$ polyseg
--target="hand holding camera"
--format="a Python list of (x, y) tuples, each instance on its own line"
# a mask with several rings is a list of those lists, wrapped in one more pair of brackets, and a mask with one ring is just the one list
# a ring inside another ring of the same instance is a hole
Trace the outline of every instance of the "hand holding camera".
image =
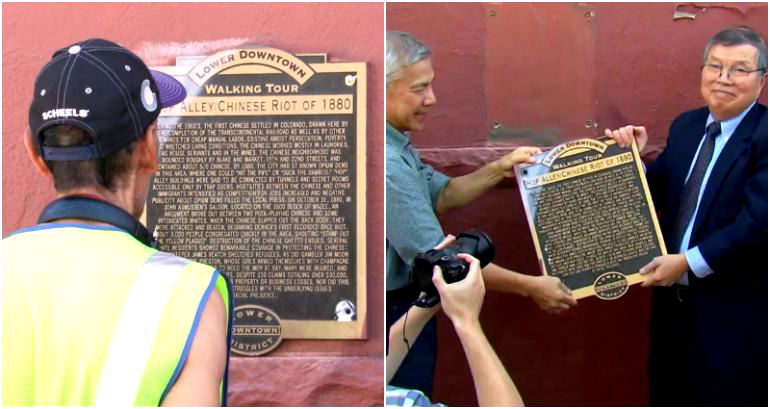
[(485, 288), (481, 272), (480, 261), (465, 253), (456, 255), (457, 260), (465, 263), (468, 267), (467, 275), (462, 280), (450, 283), (445, 278), (447, 274), (443, 274), (439, 266), (434, 267), (432, 281), (440, 297), (443, 310), (456, 327), (477, 323), (485, 293)]
[(465, 253), (477, 258), (482, 268), (491, 262), (495, 254), (495, 250), (490, 238), (485, 233), (478, 231), (470, 231), (459, 235), (456, 241), (452, 244), (443, 248), (439, 245), (436, 249), (417, 255), (413, 263), (412, 274), (412, 280), (425, 295), (416, 301), (415, 305), (425, 308), (430, 308), (439, 302), (438, 293), (432, 281), (434, 267), (437, 266), (441, 268), (444, 280), (448, 283), (453, 283), (463, 280), (469, 272), (470, 265), (464, 258), (458, 258), (458, 254)]

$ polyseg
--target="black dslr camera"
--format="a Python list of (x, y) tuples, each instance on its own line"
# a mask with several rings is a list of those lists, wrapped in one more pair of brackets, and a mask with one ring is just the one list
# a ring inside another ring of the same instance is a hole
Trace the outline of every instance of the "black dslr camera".
[(466, 277), (470, 266), (467, 262), (456, 257), (457, 254), (466, 253), (478, 259), (482, 268), (491, 262), (495, 254), (495, 250), (491, 240), (488, 235), (480, 231), (470, 231), (459, 235), (453, 244), (441, 250), (432, 250), (417, 255), (413, 261), (411, 280), (421, 291), (426, 293), (426, 296), (416, 300), (415, 305), (426, 308), (431, 307), (439, 301), (438, 293), (432, 282), (433, 268), (438, 265), (441, 269), (444, 279), (448, 284), (460, 281)]

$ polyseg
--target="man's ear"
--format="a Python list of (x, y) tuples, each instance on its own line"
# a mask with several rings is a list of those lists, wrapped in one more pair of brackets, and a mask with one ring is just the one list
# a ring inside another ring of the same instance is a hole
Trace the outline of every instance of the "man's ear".
[(26, 129), (23, 139), (26, 150), (36, 169), (42, 176), (52, 179), (53, 175), (51, 171), (45, 163), (39, 152), (36, 140), (31, 131), (32, 130)]
[(160, 145), (156, 134), (157, 130), (157, 121), (149, 125), (145, 133), (137, 145), (136, 148), (139, 154), (138, 163), (140, 169), (152, 173), (156, 172), (158, 168), (158, 157)]

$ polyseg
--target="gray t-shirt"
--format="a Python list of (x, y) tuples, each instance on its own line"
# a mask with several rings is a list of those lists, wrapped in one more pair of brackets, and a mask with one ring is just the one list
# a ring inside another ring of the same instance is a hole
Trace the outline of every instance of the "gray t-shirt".
[(386, 142), (386, 283), (387, 292), (407, 286), (410, 282), (411, 263), (416, 255), (431, 249), (443, 240), (444, 234), (434, 210), (440, 193), (449, 182), (451, 178), (437, 171), (421, 161), (418, 154), (412, 146), (408, 136), (387, 123)]

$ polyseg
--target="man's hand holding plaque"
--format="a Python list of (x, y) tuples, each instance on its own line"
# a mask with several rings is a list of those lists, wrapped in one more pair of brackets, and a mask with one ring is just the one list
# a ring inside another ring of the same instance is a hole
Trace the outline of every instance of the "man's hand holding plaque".
[[(689, 267), (686, 258), (683, 254), (671, 254), (657, 257), (640, 269), (640, 274), (646, 277), (642, 285), (645, 287), (658, 286), (670, 286), (675, 283), (687, 272)], [(628, 125), (615, 130), (605, 129), (605, 136), (614, 140), (622, 147), (627, 147), (636, 142), (640, 153), (646, 145), (648, 137), (645, 127), (641, 126)]]
[(678, 281), (682, 275), (686, 274), (689, 268), (686, 258), (684, 254), (670, 254), (657, 257), (652, 261), (640, 269), (640, 274), (646, 276), (645, 280), (641, 285), (645, 287), (658, 286), (670, 286)]
[(635, 141), (637, 146), (638, 152), (642, 152), (648, 140), (648, 135), (644, 126), (627, 125), (612, 131), (609, 129), (604, 129), (605, 136), (612, 139), (622, 148), (630, 148)]
[(535, 156), (543, 152), (540, 149), (535, 147), (519, 147), (497, 160), (497, 163), (505, 177), (514, 177), (514, 166), (518, 164), (525, 163), (531, 164), (536, 162)]
[(559, 278), (550, 276), (537, 280), (532, 280), (531, 284), (532, 288), (529, 289), (528, 293), (532, 299), (538, 306), (542, 310), (552, 314), (557, 314), (568, 310), (572, 306), (576, 306), (578, 302), (571, 298), (572, 292)]

